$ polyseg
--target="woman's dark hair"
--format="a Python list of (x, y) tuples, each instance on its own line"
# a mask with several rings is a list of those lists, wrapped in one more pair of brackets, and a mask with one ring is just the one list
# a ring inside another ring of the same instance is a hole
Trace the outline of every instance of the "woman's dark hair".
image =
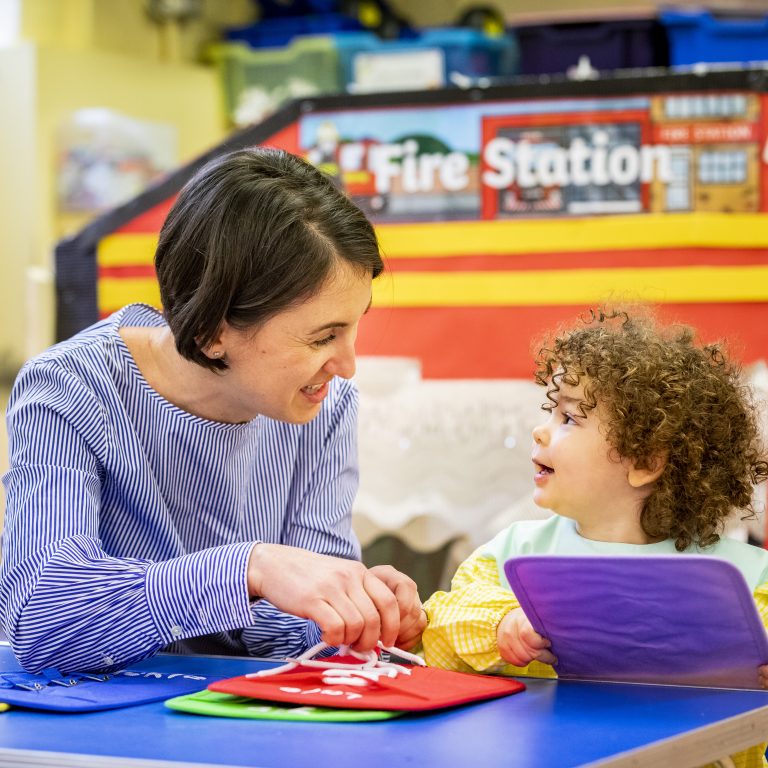
[(316, 168), (295, 156), (280, 150), (253, 148), (228, 153), (204, 166), (182, 189), (160, 231), (155, 263), (163, 309), (181, 355), (209, 369), (226, 369), (224, 360), (210, 358), (203, 352), (225, 322), (239, 329), (256, 328), (280, 312), (302, 303), (320, 290), (341, 260), (376, 278), (384, 269), (374, 229), (363, 213)]
[(768, 479), (768, 467), (761, 442), (752, 392), (742, 379), (739, 365), (729, 360), (720, 344), (698, 344), (693, 330), (685, 325), (659, 326), (648, 308), (634, 307), (628, 311), (595, 309), (576, 326), (555, 334), (538, 352), (536, 382), (547, 387), (548, 411), (556, 401), (560, 383), (584, 387), (584, 398), (580, 405), (582, 414), (599, 406), (608, 441), (618, 454), (642, 469), (652, 469), (659, 460), (665, 461), (664, 469), (644, 503), (640, 522), (646, 534), (653, 538), (672, 538), (681, 552), (693, 543), (706, 547), (717, 542), (727, 516), (736, 508), (752, 515), (753, 485)]

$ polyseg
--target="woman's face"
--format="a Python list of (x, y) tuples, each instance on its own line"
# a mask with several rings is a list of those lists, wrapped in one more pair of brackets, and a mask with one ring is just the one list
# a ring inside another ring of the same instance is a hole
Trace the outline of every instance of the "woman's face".
[(370, 306), (372, 277), (342, 261), (319, 292), (303, 303), (274, 316), (256, 331), (225, 326), (215, 347), (224, 351), (229, 368), (221, 377), (221, 395), (222, 420), (234, 422), (248, 421), (260, 415), (291, 423), (306, 423), (316, 416), (328, 391), (328, 384), (335, 375), (350, 379), (355, 373), (355, 341), (360, 320)]

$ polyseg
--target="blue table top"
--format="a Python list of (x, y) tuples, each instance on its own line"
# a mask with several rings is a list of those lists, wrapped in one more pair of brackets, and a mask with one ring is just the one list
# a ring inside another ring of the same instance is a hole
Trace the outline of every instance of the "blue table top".
[[(509, 697), (439, 712), (370, 723), (313, 723), (245, 720), (205, 717), (171, 711), (161, 703), (87, 714), (50, 714), (16, 709), (0, 714), (0, 766), (13, 764), (13, 749), (116, 757), (115, 765), (130, 765), (130, 758), (185, 763), (274, 767), (390, 768), (403, 765), (436, 766), (579, 766), (599, 761), (749, 712), (768, 712), (768, 692), (586, 682), (526, 679), (527, 690)], [(135, 665), (131, 668), (233, 677), (267, 665), (250, 659), (162, 655)], [(8, 646), (0, 646), (0, 672), (17, 668)], [(50, 754), (50, 764), (77, 765)]]

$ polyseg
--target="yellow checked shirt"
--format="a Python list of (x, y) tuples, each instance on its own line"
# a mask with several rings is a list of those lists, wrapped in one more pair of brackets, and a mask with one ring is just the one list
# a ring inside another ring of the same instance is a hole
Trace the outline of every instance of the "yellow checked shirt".
[[(507, 585), (499, 566), (500, 562), (520, 554), (608, 554), (638, 554), (637, 545), (620, 545), (574, 540), (575, 527), (572, 521), (556, 516), (545, 521), (523, 521), (512, 525), (487, 545), (479, 549), (458, 568), (448, 592), (436, 592), (424, 605), (429, 621), (423, 636), (423, 648), (426, 661), (431, 666), (458, 671), (555, 678), (556, 674), (552, 667), (535, 661), (524, 667), (516, 667), (505, 662), (499, 654), (496, 637), (497, 626), (505, 614), (521, 606)], [(737, 768), (766, 768), (765, 743), (731, 756)], [(750, 569), (746, 575), (762, 574), (768, 576), (768, 554), (752, 546)], [(768, 629), (768, 577), (754, 591), (755, 600), (764, 624)], [(738, 552), (747, 545), (724, 539), (725, 559), (733, 560), (734, 546)], [(648, 555), (674, 551), (674, 545), (662, 542), (649, 545)], [(764, 557), (765, 571), (761, 571)]]

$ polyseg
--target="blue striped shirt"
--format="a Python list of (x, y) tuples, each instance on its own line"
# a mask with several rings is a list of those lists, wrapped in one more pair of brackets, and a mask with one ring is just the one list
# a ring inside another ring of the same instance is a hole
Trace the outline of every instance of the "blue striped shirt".
[(62, 671), (114, 669), (146, 657), (169, 645), (173, 650), (279, 656), (300, 652), (319, 640), (319, 628), (312, 622), (284, 614), (266, 601), (249, 602), (246, 584), (247, 561), (254, 541), (281, 543), (348, 558), (360, 558), (359, 546), (351, 529), (351, 509), (358, 482), (356, 433), (357, 391), (350, 382), (335, 378), (318, 416), (306, 425), (287, 424), (261, 416), (245, 424), (228, 424), (203, 419), (177, 408), (149, 387), (117, 330), (122, 326), (160, 326), (164, 322), (158, 311), (144, 305), (131, 305), (26, 363), (12, 390), (7, 413), (10, 469), (5, 476), (6, 508), (0, 588), (0, 618), (21, 665), (33, 672), (53, 665)]

